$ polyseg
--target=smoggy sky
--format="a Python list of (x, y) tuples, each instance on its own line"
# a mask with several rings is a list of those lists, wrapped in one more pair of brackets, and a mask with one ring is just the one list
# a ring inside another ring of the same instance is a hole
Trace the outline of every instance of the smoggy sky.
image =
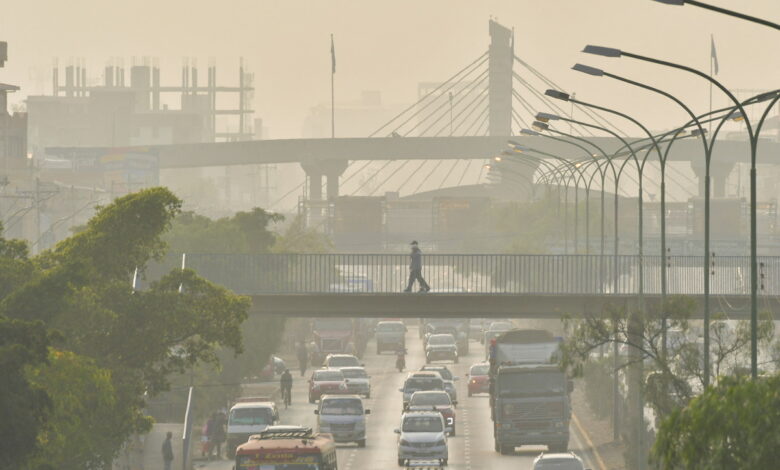
[[(224, 0), (219, 2), (200, 0), (1, 0), (0, 39), (9, 42), (9, 61), (0, 72), (0, 82), (19, 84), (24, 89), (11, 102), (40, 91), (42, 77), (49, 94), (51, 59), (59, 56), (62, 66), (72, 57), (84, 57), (96, 78), (109, 57), (124, 56), (128, 66), (132, 56), (160, 57), (164, 81), (177, 83), (182, 56), (196, 57), (203, 68), (213, 56), (223, 77), (235, 83), (235, 66), (242, 55), (256, 75), (255, 115), (264, 119), (274, 138), (300, 137), (303, 119), (311, 107), (330, 100), (330, 33), (335, 35), (338, 66), (336, 78), (337, 101), (355, 100), (366, 89), (381, 90), (384, 103), (396, 104), (414, 102), (417, 82), (443, 80), (485, 51), (488, 44), (487, 26), (490, 15), (516, 31), (516, 54), (584, 100), (614, 107), (635, 115), (657, 130), (684, 120), (678, 108), (654, 96), (607, 79), (590, 77), (568, 70), (577, 61), (653, 84), (681, 96), (698, 112), (707, 110), (708, 88), (705, 81), (692, 76), (627, 59), (605, 59), (578, 53), (586, 43), (604, 45), (691, 65), (705, 71), (709, 69), (710, 33), (714, 33), (720, 65), (719, 79), (731, 88), (770, 89), (780, 86), (780, 32), (697, 8), (667, 6), (647, 0), (330, 0)], [(780, 22), (780, 0), (711, 0), (713, 4)], [(715, 103), (726, 104), (717, 94)]]

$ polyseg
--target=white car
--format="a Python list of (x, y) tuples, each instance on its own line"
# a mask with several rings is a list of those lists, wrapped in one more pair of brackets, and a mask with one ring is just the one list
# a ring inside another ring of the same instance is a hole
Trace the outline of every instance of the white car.
[(349, 354), (329, 354), (326, 358), (323, 364), (323, 368), (331, 368), (354, 367), (362, 367), (363, 365), (357, 357), (353, 355)]
[(581, 459), (575, 454), (570, 452), (568, 453), (558, 453), (540, 454), (534, 461), (532, 468), (532, 470), (586, 470)]
[(438, 372), (444, 381), (445, 390), (449, 394), (452, 401), (458, 402), (457, 389), (454, 382), (459, 380), (459, 377), (453, 375), (451, 371), (445, 365), (425, 365), (419, 370), (426, 371)]
[(317, 423), (319, 432), (332, 434), (335, 442), (356, 442), (359, 447), (366, 447), (366, 424), (365, 415), (371, 414), (369, 409), (364, 409), (361, 398), (356, 395), (326, 395), (321, 398), (319, 406), (314, 412), (318, 416)]
[(441, 465), (447, 465), (448, 459), (448, 450), (444, 419), (439, 411), (415, 411), (402, 414), (401, 427), (394, 431), (399, 434), (398, 443), (398, 466), (404, 466), (408, 461), (419, 460), (438, 460)]
[(351, 393), (364, 396), (366, 398), (370, 398), (371, 393), (370, 378), (363, 367), (342, 367), (340, 370), (344, 376), (347, 384), (348, 392)]
[(433, 334), (428, 337), (428, 339), (425, 350), (426, 356), (426, 365), (433, 361), (446, 359), (458, 364), (458, 351), (456, 341), (453, 335), (449, 334)]

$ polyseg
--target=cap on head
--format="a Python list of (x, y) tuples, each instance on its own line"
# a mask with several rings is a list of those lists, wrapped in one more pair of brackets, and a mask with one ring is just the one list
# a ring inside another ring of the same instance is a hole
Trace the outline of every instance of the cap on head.
[(173, 436), (172, 431), (171, 433), (170, 431), (166, 433), (166, 437), (168, 438), (172, 438), (172, 434)]
[(410, 245), (415, 246), (419, 245), (417, 244), (419, 243), (415, 240), (411, 242)]

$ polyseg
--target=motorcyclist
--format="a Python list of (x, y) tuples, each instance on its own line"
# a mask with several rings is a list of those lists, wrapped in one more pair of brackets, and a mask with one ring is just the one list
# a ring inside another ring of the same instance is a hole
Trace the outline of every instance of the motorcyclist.
[(291, 403), (292, 377), (292, 375), (289, 370), (290, 369), (285, 369), (280, 378), (280, 386), (285, 405), (286, 409)]
[(396, 367), (400, 373), (401, 372), (402, 372), (406, 365), (405, 360), (406, 349), (402, 347), (400, 347), (397, 351)]

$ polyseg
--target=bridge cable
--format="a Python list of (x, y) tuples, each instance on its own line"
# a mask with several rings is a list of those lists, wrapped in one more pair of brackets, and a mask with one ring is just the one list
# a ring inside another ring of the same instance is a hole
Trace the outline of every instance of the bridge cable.
[[(465, 71), (469, 69), (476, 64), (479, 66), (487, 60), (488, 51), (486, 51), (475, 60), (458, 71), (444, 82), (414, 103), (403, 110), (383, 125), (370, 134), (368, 137), (373, 137), (375, 136), (384, 129), (388, 127), (406, 113), (416, 107), (420, 105), (427, 99), (435, 94), (446, 85), (460, 76)], [(408, 120), (395, 128), (396, 130), (405, 124)], [(415, 113), (415, 115), (419, 113), (422, 108)]]
[(456, 186), (461, 186), (462, 183), (464, 178), (468, 171), (471, 165), (473, 160), (469, 159), (465, 167), (463, 172), (460, 177)]
[[(514, 59), (547, 85), (552, 87), (557, 90), (562, 90), (564, 89), (544, 75), (532, 66), (515, 55)], [(594, 111), (585, 106), (575, 104), (575, 107), (598, 122), (599, 121), (606, 127), (616, 130), (620, 129), (608, 119), (604, 117), (599, 113), (595, 113), (597, 118), (594, 118), (592, 114)]]
[(454, 170), (462, 160), (458, 159), (459, 160), (454, 160), (454, 162), (450, 169), (447, 173), (444, 178), (439, 185), (437, 189), (441, 189), (444, 185)]
[[(423, 160), (421, 164), (412, 172), (412, 175), (416, 175), (419, 171), (427, 162), (427, 160)], [(413, 178), (410, 177), (406, 179), (402, 182), (402, 183), (397, 190), (400, 196), (400, 193), (401, 189)]]
[(388, 177), (384, 179), (382, 183), (375, 188), (369, 195), (372, 196), (378, 190), (386, 184), (402, 169), (409, 163), (410, 163), (410, 160), (406, 160), (400, 164)]
[[(489, 94), (485, 94), (480, 96), (480, 100), (473, 106), (466, 116), (464, 116), (462, 120), (455, 126), (454, 131), (455, 132), (459, 131), (464, 124), (469, 120), (476, 109), (480, 109), (485, 102), (488, 98)], [(464, 130), (463, 135), (468, 135), (467, 130)], [(476, 117), (477, 120), (482, 114), (482, 111)], [(487, 109), (487, 107), (484, 108)]]
[[(470, 102), (464, 106), (460, 108), (457, 114), (454, 115), (451, 122), (449, 127), (446, 122), (439, 131), (434, 134), (435, 136), (439, 135), (451, 126), (451, 134), (456, 136), (456, 131), (459, 127), (454, 125), (454, 123), (459, 121), (464, 112), (469, 111), (467, 115), (463, 118), (466, 119), (473, 113), (474, 108), (474, 104), (479, 100), (484, 102), (484, 93), (478, 92)], [(467, 93), (464, 98), (469, 95)]]
[[(479, 87), (483, 87), (488, 78), (488, 70), (487, 70), (472, 82), (470, 87), (468, 83), (460, 90), (456, 93), (459, 95), (457, 101), (453, 101), (452, 107), (458, 107), (473, 91)], [(443, 113), (433, 122), (430, 125), (420, 132), (421, 136), (425, 135), (429, 130), (445, 117), (449, 114), (446, 108)], [(449, 103), (445, 100), (440, 107), (446, 106)], [(477, 92), (477, 98), (482, 93)], [(444, 128), (448, 127), (446, 121)], [(478, 79), (484, 75), (484, 78)]]
[[(483, 110), (472, 123), (464, 132), (465, 135), (476, 135), (476, 132), (482, 126), (489, 116), (489, 108), (485, 107)], [(472, 129), (474, 129), (475, 133), (471, 134)], [(475, 124), (479, 125), (475, 128)]]
[(387, 166), (393, 162), (393, 160), (387, 160), (383, 166), (382, 166), (368, 178), (361, 183), (358, 187), (349, 194), (351, 195), (355, 195), (364, 187), (371, 182), (374, 178), (378, 176), (380, 172), (384, 170)]
[[(442, 100), (441, 104), (437, 107), (408, 130), (404, 132), (403, 136), (407, 136), (418, 127), (425, 122), (432, 116), (442, 110), (445, 106), (449, 105), (447, 100)], [(488, 69), (487, 69), (473, 80), (480, 80), (488, 75)], [(436, 121), (437, 123), (442, 117), (447, 115), (446, 109)], [(413, 115), (410, 119), (415, 116)]]
[(445, 160), (441, 159), (443, 160), (439, 160), (432, 170), (429, 173), (420, 183), (415, 189), (412, 194), (414, 194), (418, 193), (421, 188), (429, 179), (432, 176)]
[[(560, 114), (565, 116), (569, 114), (564, 110), (556, 103), (552, 102), (551, 100), (545, 99), (546, 97), (533, 88), (530, 84), (520, 77), (517, 73), (513, 72), (513, 74), (520, 84), (524, 86), (530, 92), (545, 105), (550, 107)], [(590, 136), (594, 136), (593, 132), (587, 126), (583, 126), (576, 124), (571, 123), (573, 126), (582, 127), (582, 131), (577, 131), (581, 136), (583, 131), (590, 135)]]

